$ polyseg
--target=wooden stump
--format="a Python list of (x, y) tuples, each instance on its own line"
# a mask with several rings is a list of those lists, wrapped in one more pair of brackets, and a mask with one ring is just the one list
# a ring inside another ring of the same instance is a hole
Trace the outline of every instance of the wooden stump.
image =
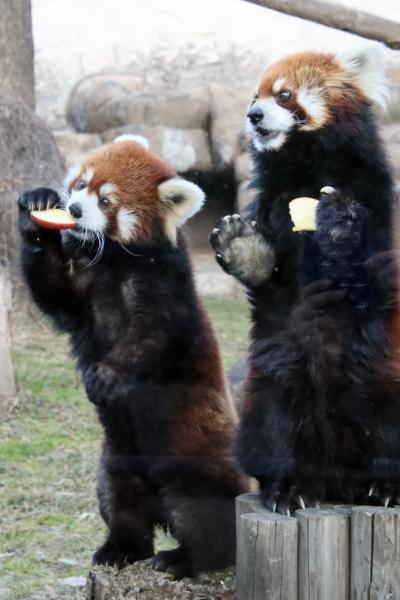
[(13, 370), (11, 355), (11, 309), (12, 305), (11, 286), (11, 282), (7, 267), (0, 261), (0, 414), (6, 412), (16, 399), (16, 391)]
[(299, 524), (298, 575), (299, 587), (297, 600), (348, 600), (349, 596), (350, 564), (350, 517), (344, 511), (307, 509), (295, 512)]
[(395, 509), (372, 507), (353, 507), (352, 512), (352, 539), (351, 556), (352, 564), (351, 587), (351, 600), (395, 600), (400, 599), (400, 509)]
[(295, 518), (287, 517), (264, 510), (260, 510), (260, 512), (240, 515), (241, 526), (238, 530), (237, 551), (237, 600), (297, 600), (297, 523)]

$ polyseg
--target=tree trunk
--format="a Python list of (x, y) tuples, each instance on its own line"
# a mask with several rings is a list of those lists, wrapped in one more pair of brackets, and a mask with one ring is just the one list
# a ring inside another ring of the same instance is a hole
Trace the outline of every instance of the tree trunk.
[(393, 49), (400, 49), (400, 23), (363, 11), (357, 9), (318, 0), (246, 0), (249, 2), (287, 14), (316, 22), (327, 26), (346, 31), (368, 38), (383, 42), (384, 44)]
[(22, 100), (33, 109), (35, 105), (34, 88), (34, 55), (31, 18), (31, 0), (0, 0), (0, 96), (12, 96)]
[(0, 414), (4, 414), (14, 403), (16, 396), (16, 392), (11, 355), (11, 283), (7, 266), (2, 262), (0, 262)]

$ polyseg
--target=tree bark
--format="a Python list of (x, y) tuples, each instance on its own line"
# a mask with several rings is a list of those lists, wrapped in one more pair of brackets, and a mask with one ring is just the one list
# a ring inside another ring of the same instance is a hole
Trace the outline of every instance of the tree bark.
[(246, 1), (290, 15), (313, 21), (327, 26), (357, 34), (357, 35), (382, 42), (387, 46), (393, 49), (400, 49), (400, 23), (375, 15), (357, 9), (318, 0), (246, 0)]
[(16, 397), (16, 392), (11, 355), (11, 282), (6, 264), (0, 261), (0, 414), (6, 413), (13, 404)]
[(33, 110), (35, 106), (34, 87), (34, 54), (31, 18), (31, 0), (0, 0), (0, 96), (12, 96), (22, 100)]

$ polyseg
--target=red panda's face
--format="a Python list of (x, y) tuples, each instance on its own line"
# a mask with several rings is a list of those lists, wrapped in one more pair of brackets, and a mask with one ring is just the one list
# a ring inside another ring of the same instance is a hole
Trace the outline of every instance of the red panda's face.
[(66, 178), (63, 199), (64, 206), (76, 219), (78, 226), (70, 233), (85, 240), (105, 236), (121, 243), (151, 243), (155, 235), (162, 231), (174, 242), (176, 238), (177, 228), (200, 209), (204, 200), (204, 194), (197, 186), (176, 176), (175, 171), (148, 151), (145, 139), (134, 136), (123, 136), (112, 143), (102, 147), (80, 165), (72, 168)]
[(385, 95), (385, 89), (380, 59), (375, 47), (368, 47), (361, 50), (336, 55), (308, 52), (291, 55), (270, 66), (265, 73), (260, 83), (259, 88), (249, 108), (247, 119), (248, 132), (255, 147), (259, 152), (279, 149), (295, 131), (316, 131), (338, 119), (344, 118), (347, 111), (361, 102), (371, 100), (381, 103)]

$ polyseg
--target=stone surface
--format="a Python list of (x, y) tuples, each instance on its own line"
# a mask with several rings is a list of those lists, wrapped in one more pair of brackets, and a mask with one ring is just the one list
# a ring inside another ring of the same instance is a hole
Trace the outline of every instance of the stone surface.
[[(192, 84), (216, 82), (231, 86), (249, 86), (253, 94), (259, 78), (268, 61), (276, 56), (306, 48), (326, 49), (335, 51), (366, 42), (361, 38), (239, 0), (119, 0), (115, 3), (108, 0), (84, 0), (85, 17), (82, 12), (82, 0), (32, 0), (35, 47), (35, 60), (37, 104), (40, 115), (58, 129), (65, 127), (65, 106), (72, 87), (87, 74), (111, 70), (129, 72), (144, 79), (143, 89), (168, 86), (178, 89)], [(392, 0), (368, 0), (370, 8), (386, 16), (400, 12), (399, 3)], [(400, 65), (400, 53), (384, 49), (386, 64)], [(341, 0), (347, 3), (362, 2), (367, 0)]]
[(202, 129), (206, 124), (209, 112), (209, 95), (207, 86), (192, 86), (187, 88), (145, 87), (140, 77), (109, 73), (105, 75), (96, 75), (85, 78), (75, 86), (68, 101), (67, 116), (71, 125), (80, 132), (101, 132), (111, 128), (130, 124), (134, 126), (164, 126), (178, 128)]
[(236, 582), (234, 567), (223, 571), (204, 573), (195, 578), (185, 578), (178, 581), (173, 579), (171, 575), (152, 570), (147, 560), (134, 564), (118, 572), (108, 568), (95, 567), (90, 572), (87, 579), (86, 600), (217, 600), (233, 600)]
[(245, 128), (246, 120), (246, 111), (252, 96), (252, 91), (250, 87), (238, 88), (234, 88), (218, 84), (210, 84), (211, 110), (211, 118), (210, 133), (212, 149), (212, 155), (215, 169), (219, 171), (230, 168), (241, 150), (240, 145), (241, 134)]
[(242, 152), (236, 159), (234, 163), (234, 169), (235, 179), (238, 184), (244, 181), (248, 181), (250, 177), (251, 171), (251, 163), (250, 154), (247, 152)]
[(17, 198), (24, 191), (39, 185), (51, 185), (54, 181), (60, 182), (64, 172), (63, 162), (53, 137), (42, 121), (31, 112), (25, 104), (13, 98), (1, 97), (0, 102), (0, 248), (0, 256), (4, 257), (11, 261), (14, 275), (16, 271), (19, 241), (17, 230)]
[(234, 278), (223, 271), (216, 261), (214, 255), (211, 251), (197, 251), (192, 253), (195, 280), (197, 289), (201, 296), (216, 297), (221, 297), (240, 298), (245, 295), (241, 287)]
[(249, 189), (250, 181), (246, 180), (240, 183), (237, 189), (236, 206), (237, 212), (242, 213), (245, 208), (251, 203), (255, 196), (257, 190)]
[(85, 587), (86, 583), (86, 578), (82, 576), (72, 576), (59, 580), (59, 584), (64, 587), (77, 588), (81, 588)]
[(144, 136), (150, 143), (150, 150), (171, 165), (180, 173), (191, 171), (209, 172), (212, 168), (211, 157), (206, 132), (201, 129), (184, 129), (168, 127), (138, 127), (128, 125), (123, 127), (112, 129), (102, 133), (102, 137), (105, 142), (113, 141), (118, 135), (127, 134), (136, 134)]
[(381, 128), (381, 134), (386, 146), (387, 151), (390, 159), (393, 166), (396, 179), (400, 181), (400, 122), (395, 124), (386, 125)]
[(67, 168), (77, 163), (81, 163), (87, 156), (91, 152), (100, 146), (103, 142), (99, 134), (91, 134), (77, 133), (73, 131), (64, 130), (54, 132), (54, 136), (59, 150), (65, 162)]

